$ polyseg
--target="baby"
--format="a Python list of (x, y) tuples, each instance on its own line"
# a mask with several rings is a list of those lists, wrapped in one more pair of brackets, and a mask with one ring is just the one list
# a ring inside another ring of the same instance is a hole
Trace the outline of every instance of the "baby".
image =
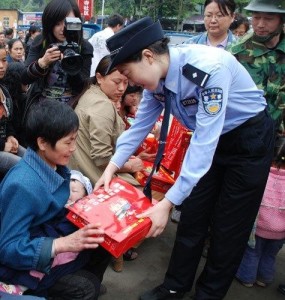
[(68, 200), (67, 205), (71, 205), (80, 199), (87, 195), (91, 194), (93, 190), (92, 185), (88, 177), (85, 176), (80, 172), (76, 170), (71, 170), (70, 187), (70, 195)]

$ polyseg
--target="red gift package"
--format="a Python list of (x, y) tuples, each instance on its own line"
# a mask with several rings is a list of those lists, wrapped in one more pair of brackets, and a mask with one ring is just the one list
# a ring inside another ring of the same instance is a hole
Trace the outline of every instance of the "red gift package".
[[(152, 178), (151, 183), (151, 189), (162, 193), (166, 193), (173, 184), (175, 181), (173, 177), (171, 176), (170, 172), (166, 170), (163, 166), (161, 166), (158, 171), (155, 171)], [(145, 186), (146, 182), (147, 179), (152, 169), (153, 165), (153, 163), (147, 161), (143, 161), (144, 166), (144, 170), (135, 173), (135, 177), (138, 182), (143, 186)]]
[(139, 147), (136, 152), (137, 156), (140, 152), (147, 150), (148, 148), (148, 153), (152, 154), (157, 152), (158, 148), (158, 142), (155, 137), (154, 134), (150, 133), (149, 133), (145, 139)]
[(121, 179), (116, 178), (112, 180), (108, 193), (102, 188), (70, 205), (67, 205), (68, 213), (67, 218), (73, 223), (80, 228), (90, 223), (101, 223), (105, 232), (104, 236), (105, 240), (101, 245), (114, 256), (118, 257), (145, 237), (151, 226), (151, 220), (148, 218), (137, 219), (136, 215), (146, 210), (152, 205), (149, 199), (144, 196), (143, 192)]
[(161, 161), (161, 165), (165, 167), (165, 168), (173, 173), (174, 180), (175, 178), (176, 180), (179, 175), (185, 154), (189, 146), (192, 134), (190, 130), (186, 128), (177, 121), (177, 119), (173, 118), (169, 132), (167, 138), (165, 151), (163, 160)]

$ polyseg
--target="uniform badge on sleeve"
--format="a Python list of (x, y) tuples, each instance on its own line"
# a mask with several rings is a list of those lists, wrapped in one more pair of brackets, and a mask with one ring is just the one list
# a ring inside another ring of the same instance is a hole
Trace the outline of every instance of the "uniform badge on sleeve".
[(221, 110), (222, 106), (223, 92), (221, 88), (209, 88), (202, 91), (201, 94), (202, 101), (205, 112), (210, 115), (215, 115)]

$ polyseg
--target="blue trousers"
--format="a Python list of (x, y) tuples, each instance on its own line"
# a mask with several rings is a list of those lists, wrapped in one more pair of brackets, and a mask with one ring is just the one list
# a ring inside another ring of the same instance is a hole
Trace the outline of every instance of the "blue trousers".
[(271, 240), (256, 236), (256, 241), (255, 248), (247, 247), (245, 252), (241, 263), (237, 272), (236, 277), (241, 281), (245, 283), (253, 283), (257, 280), (268, 284), (272, 282), (274, 278), (276, 256), (283, 246), (284, 240)]

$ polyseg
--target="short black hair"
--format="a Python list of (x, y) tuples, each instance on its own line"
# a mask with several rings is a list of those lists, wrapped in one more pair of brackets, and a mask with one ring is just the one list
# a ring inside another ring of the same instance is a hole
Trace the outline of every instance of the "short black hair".
[(6, 28), (5, 31), (5, 36), (7, 36), (12, 35), (14, 31), (13, 32), (13, 28)]
[(245, 26), (246, 32), (248, 31), (250, 27), (250, 23), (247, 17), (242, 15), (243, 14), (237, 13), (235, 13), (235, 17), (234, 20), (230, 26), (229, 29), (232, 31), (236, 29), (241, 25), (244, 24)]
[(57, 142), (57, 141), (71, 133), (77, 131), (79, 127), (79, 121), (77, 116), (73, 109), (68, 105), (62, 102), (58, 101), (54, 99), (46, 99), (33, 104), (28, 114), (25, 131), (26, 131), (26, 140), (27, 146), (31, 148), (35, 151), (39, 150), (38, 149), (37, 138), (41, 137), (47, 142), (54, 148)]
[(117, 25), (121, 25), (121, 27), (124, 23), (124, 20), (122, 16), (118, 14), (114, 14), (110, 16), (107, 21), (107, 25), (112, 28), (116, 27)]
[(122, 99), (124, 99), (126, 95), (134, 93), (142, 93), (143, 90), (142, 87), (134, 85), (133, 86), (129, 85), (128, 86), (122, 97)]

